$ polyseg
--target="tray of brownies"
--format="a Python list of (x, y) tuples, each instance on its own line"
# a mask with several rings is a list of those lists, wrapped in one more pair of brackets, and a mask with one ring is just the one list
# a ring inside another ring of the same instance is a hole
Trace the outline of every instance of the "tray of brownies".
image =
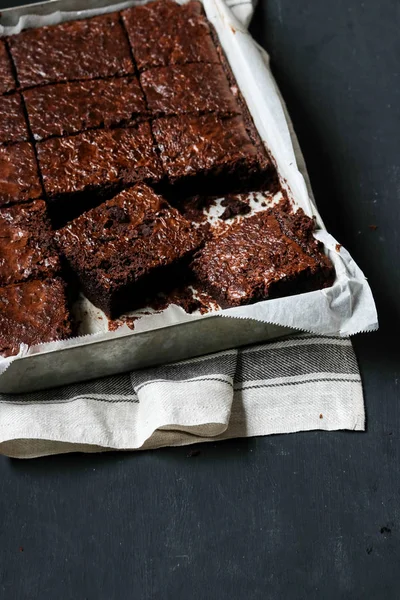
[(344, 248), (326, 232), (302, 175), (301, 155), (294, 151), (289, 122), (264, 55), (222, 0), (189, 1), (157, 0), (148, 3), (58, 0), (3, 11), (0, 18), (0, 392), (28, 391), (193, 356), (268, 339), (296, 330), (335, 335), (347, 335), (376, 328), (375, 306), (365, 277)]

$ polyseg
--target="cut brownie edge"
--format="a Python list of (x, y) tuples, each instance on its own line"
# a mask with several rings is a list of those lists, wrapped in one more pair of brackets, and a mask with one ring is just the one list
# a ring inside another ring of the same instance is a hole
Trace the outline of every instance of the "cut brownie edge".
[(95, 306), (99, 308), (110, 318), (117, 318), (124, 313), (145, 306), (147, 298), (152, 296), (156, 293), (167, 293), (172, 290), (177, 281), (183, 284), (190, 280), (191, 274), (189, 266), (193, 254), (198, 247), (198, 246), (180, 257), (179, 263), (155, 268), (151, 273), (142, 276), (139, 281), (127, 282), (123, 289), (111, 288), (106, 291), (101, 279), (97, 281), (96, 274), (80, 273), (79, 280), (85, 295)]

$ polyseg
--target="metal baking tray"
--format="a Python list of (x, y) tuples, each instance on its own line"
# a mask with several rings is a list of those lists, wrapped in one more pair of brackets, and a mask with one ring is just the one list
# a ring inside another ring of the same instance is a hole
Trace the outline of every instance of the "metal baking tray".
[[(289, 323), (290, 327), (269, 324), (258, 320), (246, 318), (226, 318), (214, 313), (202, 318), (160, 327), (151, 330), (125, 333), (106, 339), (99, 339), (87, 337), (77, 338), (66, 346), (49, 351), (44, 351), (15, 358), (0, 377), (0, 393), (19, 393), (33, 391), (113, 374), (158, 364), (171, 362), (231, 348), (260, 342), (286, 335), (298, 329), (291, 328), (292, 324), (296, 327), (297, 323)], [(28, 20), (23, 23), (29, 27), (38, 26), (38, 20), (30, 15), (46, 16), (61, 11), (83, 11), (78, 18), (83, 18), (92, 15), (91, 10), (100, 10), (104, 7), (111, 7), (116, 11), (139, 2), (116, 3), (109, 0), (54, 0), (2, 10), (0, 16), (0, 25), (6, 27), (14, 27), (18, 24), (20, 17), (29, 16)], [(242, 56), (240, 66), (245, 75), (250, 66), (244, 62)], [(295, 179), (290, 188), (295, 197), (299, 190)], [(315, 207), (311, 203), (308, 207), (309, 214), (316, 213)], [(279, 171), (284, 180), (287, 179), (285, 168)], [(257, 128), (257, 120), (249, 105)], [(221, 46), (225, 46), (220, 36)], [(221, 1), (215, 0), (216, 6)], [(288, 169), (293, 165), (290, 161)]]
[(15, 359), (8, 368), (0, 377), (0, 393), (17, 393), (28, 392), (128, 371), (154, 365), (175, 361), (259, 342), (289, 334), (291, 329), (250, 320), (225, 318), (215, 315), (208, 318), (169, 326), (142, 333), (135, 333), (111, 339), (87, 342), (73, 347), (40, 353)]

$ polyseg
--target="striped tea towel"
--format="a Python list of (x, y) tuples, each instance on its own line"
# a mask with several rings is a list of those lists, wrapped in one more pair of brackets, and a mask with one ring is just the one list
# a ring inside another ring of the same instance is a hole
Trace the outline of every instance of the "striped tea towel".
[(94, 452), (113, 449), (127, 450), (186, 445), (202, 441), (214, 441), (237, 437), (247, 437), (318, 429), (329, 430), (341, 429), (364, 430), (364, 412), (361, 380), (351, 343), (348, 339), (300, 334), (289, 338), (236, 350), (230, 350), (173, 364), (72, 385), (57, 389), (17, 396), (0, 395), (0, 453), (14, 457), (26, 458), (68, 452)]

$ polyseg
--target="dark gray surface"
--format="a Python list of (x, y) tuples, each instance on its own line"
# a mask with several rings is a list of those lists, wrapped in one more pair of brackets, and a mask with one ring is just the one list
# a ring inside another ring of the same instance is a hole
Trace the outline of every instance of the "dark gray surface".
[(200, 455), (189, 458), (187, 449), (170, 449), (146, 453), (56, 457), (24, 462), (0, 459), (0, 596), (7, 599), (111, 600), (128, 598), (173, 600), (234, 599), (397, 599), (399, 595), (399, 506), (400, 274), (400, 200), (399, 140), (400, 136), (399, 1), (351, 0), (268, 0), (258, 7), (252, 32), (270, 52), (274, 71), (290, 110), (308, 164), (319, 207), (329, 229), (349, 249), (368, 275), (377, 299), (382, 331), (354, 339), (364, 381), (368, 420), (368, 433), (306, 433), (199, 446)]

